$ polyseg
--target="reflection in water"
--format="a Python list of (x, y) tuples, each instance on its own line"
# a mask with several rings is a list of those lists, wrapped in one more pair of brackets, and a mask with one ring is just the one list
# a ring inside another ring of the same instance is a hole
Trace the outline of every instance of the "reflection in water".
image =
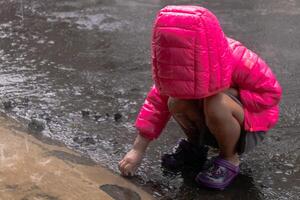
[[(152, 20), (159, 9), (167, 4), (199, 4), (198, 1), (186, 0), (182, 1), (138, 0), (123, 1), (119, 0), (97, 0), (53, 1), (23, 0), (23, 7), (20, 1), (0, 1), (0, 90), (2, 111), (26, 124), (31, 124), (29, 128), (44, 127), (40, 130), (44, 135), (63, 142), (70, 147), (79, 151), (117, 172), (117, 162), (129, 148), (135, 135), (134, 120), (148, 90), (152, 83), (150, 73), (150, 44)], [(280, 122), (263, 144), (255, 151), (243, 157), (242, 174), (229, 189), (222, 192), (210, 191), (196, 186), (193, 180), (193, 174), (181, 174), (165, 175), (160, 168), (160, 155), (168, 150), (182, 134), (176, 124), (171, 120), (163, 136), (152, 144), (137, 176), (130, 180), (149, 190), (158, 199), (248, 199), (294, 199), (299, 196), (299, 124), (300, 120), (299, 101), (299, 67), (300, 63), (298, 54), (300, 46), (299, 30), (300, 22), (298, 13), (300, 8), (299, 1), (265, 1), (261, 0), (247, 1), (230, 0), (225, 2), (217, 0), (200, 2), (217, 14), (228, 36), (234, 37), (261, 54), (269, 62), (285, 89)], [(56, 156), (66, 156), (56, 152)], [(88, 116), (82, 116), (87, 110)], [(77, 161), (69, 156), (70, 161)]]
[(71, 22), (76, 24), (79, 25), (78, 28), (92, 30), (96, 28), (101, 30), (104, 31), (116, 31), (121, 30), (124, 25), (125, 27), (127, 22), (123, 22), (115, 19), (111, 15), (107, 14), (106, 15), (102, 14), (91, 14), (76, 12), (54, 12), (53, 14), (52, 12), (53, 18), (53, 19), (49, 18), (48, 21), (53, 22), (57, 21), (62, 20), (66, 22)]

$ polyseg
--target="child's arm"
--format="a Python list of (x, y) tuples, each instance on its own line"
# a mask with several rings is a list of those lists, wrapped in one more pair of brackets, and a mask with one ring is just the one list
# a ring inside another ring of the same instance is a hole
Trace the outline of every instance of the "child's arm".
[(170, 113), (168, 109), (168, 97), (161, 95), (154, 85), (149, 92), (136, 120), (135, 125), (139, 133), (134, 142), (133, 147), (124, 157), (119, 163), (119, 168), (122, 174), (126, 176), (128, 175), (132, 175), (135, 171), (140, 163), (148, 145), (150, 141), (158, 137), (162, 131), (170, 117)]
[(275, 76), (267, 64), (259, 57), (253, 52), (241, 45), (234, 49), (234, 54), (238, 54), (241, 52), (239, 65), (235, 70), (233, 78), (235, 83), (239, 85), (239, 95), (244, 106), (249, 110), (255, 112), (259, 112), (262, 110), (270, 108), (277, 105), (281, 99), (281, 95), (282, 91), (280, 86)]
[(140, 134), (141, 134), (145, 137), (151, 140), (158, 138), (164, 128), (166, 124), (170, 118), (170, 113), (168, 109), (168, 96), (161, 95), (155, 86), (153, 86), (149, 92), (142, 107), (136, 120), (135, 125)]
[(138, 134), (134, 142), (133, 147), (124, 157), (119, 163), (119, 170), (121, 171), (122, 175), (127, 176), (133, 175), (137, 168), (141, 162), (144, 154), (151, 140), (148, 139)]

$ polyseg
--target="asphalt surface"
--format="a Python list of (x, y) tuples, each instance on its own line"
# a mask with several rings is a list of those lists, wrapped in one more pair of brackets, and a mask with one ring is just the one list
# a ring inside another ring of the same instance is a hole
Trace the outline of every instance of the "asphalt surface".
[(148, 191), (157, 199), (284, 199), (295, 200), (300, 196), (300, 161), (299, 156), (300, 128), (300, 68), (300, 0), (258, 0), (248, 1), (230, 0), (226, 1), (216, 0), (209, 1), (109, 0), (41, 0), (0, 0), (0, 82), (1, 110), (9, 116), (28, 126), (30, 130), (39, 138), (48, 137), (61, 142), (117, 173), (117, 163), (130, 147), (136, 133), (133, 124), (136, 116), (148, 90), (152, 84), (151, 75), (150, 42), (152, 22), (157, 11), (168, 4), (186, 4), (201, 5), (210, 9), (216, 14), (227, 36), (240, 41), (265, 59), (275, 73), (283, 88), (280, 119), (276, 127), (269, 133), (269, 137), (253, 152), (243, 156), (242, 172), (232, 186), (221, 192), (211, 191), (197, 187), (189, 173), (168, 174), (160, 168), (160, 156), (171, 148), (183, 134), (175, 122), (171, 121), (161, 137), (152, 144), (136, 177), (130, 180)]

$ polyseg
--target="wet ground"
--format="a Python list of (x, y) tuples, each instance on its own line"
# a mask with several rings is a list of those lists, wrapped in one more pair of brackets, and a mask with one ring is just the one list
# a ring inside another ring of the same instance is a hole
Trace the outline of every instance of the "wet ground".
[(241, 41), (247, 46), (260, 54), (270, 65), (280, 81), (283, 88), (283, 99), (281, 103), (281, 115), (279, 123), (270, 133), (264, 143), (253, 152), (243, 157), (242, 173), (230, 188), (222, 192), (209, 191), (196, 186), (189, 174), (165, 174), (160, 168), (160, 155), (168, 150), (182, 134), (177, 125), (171, 121), (161, 138), (152, 144), (144, 161), (136, 176), (130, 180), (145, 189), (157, 199), (246, 199), (253, 200), (266, 199), (295, 200), (300, 196), (300, 144), (300, 69), (300, 2), (296, 0), (258, 0), (248, 1), (230, 0), (226, 1), (216, 0), (209, 1), (133, 0), (43, 0), (0, 0), (0, 91), (2, 112), (28, 126), (32, 133), (39, 137), (48, 137), (63, 142), (69, 147), (83, 154), (117, 173), (117, 161), (128, 151), (135, 136), (134, 120), (149, 88), (152, 84), (150, 68), (150, 41), (152, 20), (159, 9), (168, 4), (199, 4), (212, 10), (218, 17), (227, 35)]

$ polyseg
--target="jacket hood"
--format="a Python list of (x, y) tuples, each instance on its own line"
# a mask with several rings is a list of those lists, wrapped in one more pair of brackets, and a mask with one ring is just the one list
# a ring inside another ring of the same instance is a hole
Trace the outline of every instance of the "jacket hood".
[(168, 6), (159, 11), (153, 26), (152, 41), (152, 69), (153, 79), (157, 88), (161, 94), (177, 98), (188, 99), (204, 98), (224, 90), (230, 86), (231, 82), (231, 76), (233, 68), (232, 63), (232, 53), (225, 36), (215, 15), (205, 8), (197, 6)]

